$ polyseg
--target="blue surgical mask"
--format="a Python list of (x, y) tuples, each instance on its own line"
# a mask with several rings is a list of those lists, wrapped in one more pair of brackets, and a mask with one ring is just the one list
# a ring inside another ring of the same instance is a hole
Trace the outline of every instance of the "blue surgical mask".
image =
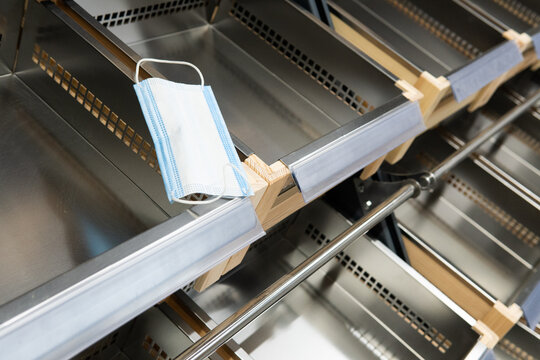
[[(196, 66), (188, 62), (153, 59), (143, 59), (137, 62), (134, 87), (154, 143), (159, 164), (169, 201), (192, 204), (209, 203), (223, 197), (251, 196), (253, 193), (237, 154), (214, 95), (210, 86), (204, 86), (204, 77)], [(139, 69), (141, 64), (146, 61), (190, 66), (196, 70), (201, 80), (201, 85), (192, 85), (173, 82), (157, 78), (151, 78), (139, 82)], [(193, 201), (182, 199), (192, 194), (206, 194), (212, 196), (209, 200)]]

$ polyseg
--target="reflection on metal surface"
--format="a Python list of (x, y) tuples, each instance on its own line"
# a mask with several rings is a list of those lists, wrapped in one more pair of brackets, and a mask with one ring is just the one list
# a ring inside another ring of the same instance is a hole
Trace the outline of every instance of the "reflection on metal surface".
[(90, 346), (86, 349), (74, 357), (73, 356), (73, 360), (89, 360), (111, 358), (118, 352), (120, 351), (119, 348), (125, 339), (125, 337), (127, 330), (125, 326), (108, 335)]
[[(477, 284), (493, 296), (502, 301), (512, 301), (514, 294), (529, 276), (540, 256), (538, 244), (539, 230), (536, 214), (538, 210), (496, 179), (486, 173), (471, 160), (465, 160), (446, 177), (444, 182), (431, 194), (423, 194), (417, 199), (397, 210), (398, 220)], [(435, 133), (428, 137), (423, 137), (400, 166), (407, 167), (422, 160), (428, 168), (443, 158), (451, 151), (450, 145), (444, 145)]]
[(503, 339), (502, 338), (494, 349), (495, 358), (498, 360), (536, 360), (540, 359), (540, 334), (527, 328), (523, 324), (519, 323), (510, 330)]
[(521, 348), (509, 340), (504, 337), (497, 345), (498, 349), (500, 349), (510, 356), (510, 357), (514, 359), (535, 360), (534, 356)]
[(361, 115), (375, 108), (371, 105), (351, 88), (334, 76), (334, 75), (317, 63), (296, 46), (285, 39), (281, 34), (277, 33), (260, 19), (252, 15), (247, 9), (235, 2), (229, 14), (240, 22), (291, 62), (350, 107)]
[(349, 325), (348, 327), (353, 336), (358, 339), (361, 343), (365, 345), (367, 349), (371, 351), (378, 359), (383, 360), (399, 360), (399, 354), (393, 354), (385, 349), (379, 342), (371, 333), (369, 329), (358, 329), (353, 327)]
[(19, 36), (20, 36), (22, 17), (24, 10), (23, 10), (25, 2), (18, 0), (2, 0), (0, 6), (0, 75), (5, 74), (9, 74), (13, 69), (16, 60), (16, 56)]
[[(415, 312), (410, 306), (406, 304), (381, 283), (351, 257), (345, 251), (341, 251), (335, 258), (340, 265), (346, 270), (350, 272), (364, 285), (373, 291), (378, 298), (383, 302), (402, 319), (442, 353), (446, 353), (452, 344), (452, 342)], [(311, 223), (308, 224), (305, 230), (305, 235), (310, 238), (321, 247), (329, 243), (331, 239), (327, 236)]]
[[(488, 215), (502, 227), (508, 231), (515, 237), (520, 240), (528, 246), (534, 248), (540, 243), (540, 236), (520, 222), (509, 213), (504, 210), (484, 195), (478, 190), (452, 172), (449, 172), (444, 178), (447, 184), (451, 185), (454, 189), (481, 209), (484, 213)], [(427, 154), (422, 152), (418, 155), (418, 159), (431, 167), (436, 164), (435, 160)], [(532, 265), (526, 264), (530, 267)]]
[[(356, 349), (354, 353), (345, 352), (346, 358), (379, 359), (411, 359), (415, 358), (436, 359), (461, 359), (475, 343), (477, 336), (470, 328), (469, 324), (449, 309), (432, 293), (423, 288), (421, 284), (366, 238), (360, 238), (289, 294), (278, 304), (235, 336), (235, 340), (256, 359), (281, 358), (304, 358), (311, 354), (316, 358), (333, 348)], [(221, 282), (200, 294), (191, 293), (195, 301), (217, 321), (222, 321), (279, 277), (315, 252), (326, 242), (350, 226), (350, 222), (319, 200), (305, 207), (288, 227), (273, 235), (270, 242), (265, 240), (264, 245), (250, 251), (244, 265)], [(351, 266), (354, 262), (363, 269), (361, 273)], [(305, 301), (305, 292), (314, 293)], [(416, 311), (415, 318), (411, 317), (413, 307)], [(446, 339), (438, 343), (443, 333)], [(323, 335), (324, 341), (314, 341)], [(334, 353), (334, 358), (342, 358)], [(352, 335), (352, 339), (343, 329)]]
[(310, 256), (284, 276), (278, 279), (246, 305), (210, 331), (192, 346), (180, 355), (178, 359), (200, 359), (210, 355), (225, 342), (254, 320), (323, 266), (341, 251), (385, 218), (396, 208), (417, 193), (417, 187), (408, 182), (365, 216), (319, 250)]
[[(23, 296), (18, 303), (5, 304), (0, 314), (0, 347), (22, 338), (31, 339), (33, 347), (9, 347), (7, 356), (19, 358), (61, 358), (74, 355), (92, 343), (102, 334), (110, 332), (222, 261), (264, 234), (248, 198), (223, 202), (213, 210), (194, 219), (187, 215), (175, 217), (135, 237), (44, 285)], [(51, 338), (48, 333), (42, 332), (44, 324), (56, 335)], [(235, 224), (234, 228), (230, 226), (232, 220)]]
[(514, 125), (511, 125), (506, 129), (507, 133), (508, 133), (514, 136), (522, 142), (528, 146), (528, 147), (539, 155), (540, 155), (540, 141), (534, 137), (522, 130), (518, 127)]
[[(120, 141), (142, 160), (159, 174), (161, 174), (158, 162), (155, 148), (152, 142), (145, 139), (105, 104), (89, 89), (36, 43), (32, 57), (32, 61), (63, 89), (97, 120), (104, 126)], [(189, 195), (186, 199), (193, 201), (206, 200), (207, 194), (196, 194)]]
[[(123, 242), (142, 231), (144, 227), (123, 205), (116, 197), (91, 174), (85, 166), (64, 149), (63, 143), (72, 141), (72, 137), (79, 137), (73, 131), (60, 140), (54, 139), (39, 122), (52, 117), (52, 121), (63, 121), (13, 76), (0, 77), (0, 106), (3, 110), (0, 135), (1, 160), (0, 179), (0, 203), (3, 209), (0, 222), (3, 232), (0, 255), (0, 306)], [(88, 154), (95, 161), (105, 162), (91, 148), (85, 147)]]
[(82, 83), (43, 49), (35, 43), (32, 57), (32, 61), (42, 69), (54, 82), (60, 86), (67, 92), (96, 119), (136, 154), (152, 168), (157, 172), (160, 173), (155, 150), (151, 142), (147, 141), (113, 111), (96, 96)]
[(473, 59), (481, 54), (480, 50), (445, 26), (409, 1), (386, 0), (402, 12), (441, 40), (460, 52), (469, 59)]
[(540, 241), (540, 237), (514, 218), (508, 213), (503, 210), (476, 190), (462, 180), (450, 173), (446, 182), (451, 185), (481, 208), (486, 213), (496, 221), (503, 227), (507, 229), (510, 233), (522, 241), (527, 245), (532, 248), (538, 245)]
[[(229, 131), (242, 141), (263, 160), (270, 164), (289, 153), (338, 127), (338, 123), (323, 112), (261, 66), (217, 31), (208, 27), (200, 27), (185, 32), (180, 36), (168, 36), (143, 42), (133, 45), (133, 49), (143, 56), (174, 59), (183, 59), (198, 65), (215, 93)], [(191, 74), (180, 68), (162, 66), (158, 64), (154, 66), (169, 79), (175, 81), (189, 81)], [(260, 41), (254, 37), (253, 41)]]

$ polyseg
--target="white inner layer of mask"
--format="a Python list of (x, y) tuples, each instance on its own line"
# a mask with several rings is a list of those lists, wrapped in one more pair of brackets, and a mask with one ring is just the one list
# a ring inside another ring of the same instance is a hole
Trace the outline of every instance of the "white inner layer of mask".
[[(242, 192), (232, 169), (226, 166), (229, 162), (227, 155), (200, 85), (190, 85), (175, 83), (160, 79), (150, 79), (149, 84), (167, 132), (184, 192), (187, 195), (194, 193), (203, 193), (212, 195), (241, 196)], [(224, 184), (226, 189), (223, 194)]]

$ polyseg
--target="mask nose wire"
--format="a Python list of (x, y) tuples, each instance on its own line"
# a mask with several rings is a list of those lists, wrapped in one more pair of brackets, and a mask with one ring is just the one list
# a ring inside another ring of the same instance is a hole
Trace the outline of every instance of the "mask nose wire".
[(139, 77), (140, 67), (143, 63), (148, 62), (161, 63), (170, 64), (183, 65), (191, 67), (196, 70), (200, 78), (201, 82), (201, 87), (204, 87), (204, 78), (202, 73), (197, 66), (189, 62), (183, 61), (169, 60), (150, 58), (142, 58), (137, 62), (136, 66), (134, 79), (136, 84), (140, 84)]

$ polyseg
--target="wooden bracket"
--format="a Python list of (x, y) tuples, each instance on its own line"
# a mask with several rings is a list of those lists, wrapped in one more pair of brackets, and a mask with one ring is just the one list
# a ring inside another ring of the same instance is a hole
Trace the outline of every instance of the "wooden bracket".
[[(209, 327), (188, 308), (184, 303), (179, 300), (177, 296), (173, 294), (165, 299), (164, 301), (175, 313), (179, 315), (182, 320), (201, 337), (205, 335), (210, 331)], [(239, 360), (240, 358), (236, 355), (234, 351), (226, 345), (222, 345), (216, 352), (219, 356), (221, 358), (225, 360)]]
[[(403, 91), (403, 96), (404, 96), (411, 101), (416, 101), (420, 102), (424, 97), (422, 93), (408, 82), (404, 80), (398, 80), (394, 85)], [(380, 167), (386, 158), (388, 162), (388, 158), (392, 152), (390, 152), (377, 159), (365, 167), (362, 172), (360, 176), (361, 179), (364, 180), (372, 176)], [(393, 151), (401, 149), (405, 146), (405, 152), (410, 144), (408, 140), (407, 142), (399, 146), (395, 149)]]
[(499, 340), (503, 338), (517, 322), (521, 319), (523, 312), (517, 304), (513, 304), (507, 308), (501, 301), (496, 301), (488, 313), (484, 315), (484, 317), (476, 322), (473, 326), (474, 330), (481, 335), (480, 340), (487, 347), (491, 349), (497, 344)]
[(423, 97), (420, 101), (421, 112), (425, 119), (431, 115), (443, 98), (451, 92), (451, 88), (449, 80), (442, 76), (436, 78), (428, 72), (424, 71), (413, 86), (423, 94)]
[[(436, 125), (435, 123), (429, 124), (427, 122), (428, 117), (432, 114), (443, 98), (450, 90), (450, 83), (446, 78), (442, 77), (436, 78), (428, 72), (423, 72), (416, 82), (414, 86), (423, 95), (421, 99), (419, 99), (419, 104), (426, 128)], [(387, 154), (386, 161), (392, 165), (401, 160), (412, 144), (414, 139), (410, 139)]]
[(361, 180), (365, 180), (367, 179), (377, 172), (377, 171), (380, 167), (384, 161), (387, 155), (388, 154), (386, 154), (371, 163), (364, 167), (364, 168), (360, 176)]
[[(284, 195), (288, 195), (280, 201), (277, 201), (281, 191), (289, 182), (292, 182), (292, 177), (289, 169), (280, 161), (269, 166), (256, 155), (252, 154), (243, 163), (245, 170), (255, 194), (251, 199), (257, 215), (264, 229), (271, 227), (288, 215), (300, 208), (304, 203), (301, 195), (295, 186), (290, 190), (296, 190), (296, 193), (287, 191)], [(249, 248), (249, 245), (239, 251), (198, 278), (195, 282), (194, 289), (200, 292), (204, 290), (212, 284), (219, 280), (219, 278), (237, 266), (241, 263)]]
[(293, 187), (282, 194), (278, 196), (273, 206), (262, 224), (263, 229), (267, 230), (278, 223), (286, 217), (298, 210), (305, 205), (302, 195), (297, 187)]
[(444, 264), (438, 259), (424, 248), (418, 245), (406, 237), (403, 237), (404, 244), (412, 266), (429, 281), (433, 284), (460, 307), (477, 320), (473, 328), (476, 331), (481, 335), (480, 341), (491, 349), (522, 317), (522, 311), (518, 305), (514, 304), (508, 307), (499, 301), (493, 303), (470, 284), (464, 281), (462, 277)]
[(510, 329), (521, 319), (523, 312), (519, 306), (515, 303), (507, 307), (501, 301), (496, 301), (495, 303), (487, 314), (480, 320), (487, 325), (499, 338), (503, 338)]
[(487, 347), (487, 348), (492, 349), (494, 348), (500, 339), (487, 325), (480, 320), (479, 320), (473, 325), (472, 329), (476, 331), (480, 336), (479, 341)]
[[(249, 245), (211, 269), (197, 279), (194, 284), (194, 289), (200, 292), (204, 290), (217, 281), (218, 281), (221, 276), (240, 264), (248, 250)], [(255, 209), (257, 208), (265, 193), (268, 187), (268, 182), (265, 180), (254, 171), (244, 162), (243, 166), (251, 186), (255, 194), (250, 198)]]
[(451, 94), (442, 99), (436, 109), (432, 113), (426, 120), (426, 125), (428, 128), (432, 128), (450, 116), (468, 105), (475, 100), (477, 93), (470, 96), (466, 99), (458, 103), (455, 99), (453, 95)]
[(245, 162), (253, 171), (268, 183), (268, 186), (264, 192), (256, 208), (256, 211), (260, 222), (262, 223), (268, 214), (276, 199), (287, 182), (293, 179), (289, 170), (280, 160), (269, 166), (257, 156), (253, 154), (246, 159)]
[(195, 282), (193, 287), (196, 291), (200, 292), (204, 290), (214, 283), (219, 280), (228, 263), (229, 259), (226, 259), (220, 263), (216, 265), (211, 269), (202, 275), (197, 278)]
[[(265, 192), (268, 187), (268, 183), (261, 177), (251, 169), (248, 165), (244, 163), (243, 165), (251, 186), (255, 194), (251, 198), (252, 206), (256, 209), (262, 198)], [(228, 272), (240, 264), (248, 250), (250, 246), (247, 246), (229, 258), (229, 260), (225, 268), (222, 273), (222, 275)]]
[(513, 41), (515, 41), (521, 51), (523, 52), (533, 46), (531, 37), (527, 34), (525, 33), (521, 33), (521, 34), (512, 29), (509, 29), (503, 33), (503, 37), (508, 40)]
[(377, 40), (373, 38), (369, 38), (369, 34), (361, 34), (346, 23), (340, 18), (332, 14), (330, 15), (336, 32), (360, 50), (366, 54), (391, 73), (400, 79), (413, 83), (418, 77), (413, 70), (406, 66), (403, 62), (398, 60), (398, 56), (392, 53), (381, 44), (378, 44)]
[(424, 94), (418, 90), (415, 86), (412, 85), (408, 82), (404, 80), (399, 80), (395, 82), (395, 86), (401, 90), (402, 90), (402, 94), (408, 99), (413, 102), (416, 101), (420, 102), (424, 97)]

